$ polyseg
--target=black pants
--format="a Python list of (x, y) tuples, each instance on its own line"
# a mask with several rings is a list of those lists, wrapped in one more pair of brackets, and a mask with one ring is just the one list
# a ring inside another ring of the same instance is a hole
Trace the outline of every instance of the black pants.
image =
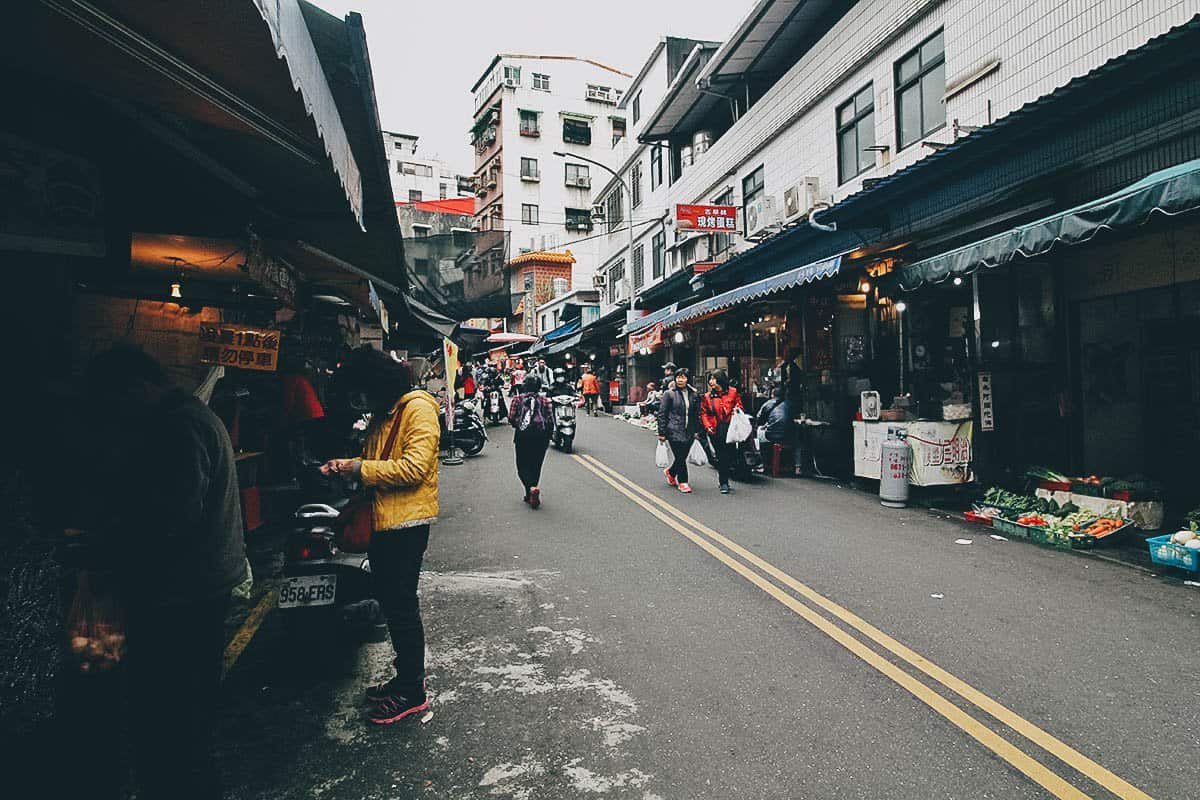
[(430, 526), (426, 524), (409, 528), (375, 532), (372, 536), (369, 552), (373, 590), (386, 617), (395, 657), (396, 680), (401, 692), (411, 699), (419, 693), (425, 677), (425, 640), (417, 590), (423, 557), (428, 545)]
[(691, 445), (691, 441), (678, 442), (674, 441), (669, 441), (668, 443), (675, 459), (669, 468), (670, 474), (674, 477), (681, 483), (687, 483), (689, 480), (687, 457), (689, 453)]
[(738, 455), (736, 444), (727, 444), (728, 424), (718, 425), (717, 432), (710, 437), (717, 459), (717, 465), (719, 484), (724, 485), (729, 483)]
[(586, 412), (593, 415), (596, 413), (599, 398), (599, 394), (585, 394), (584, 396)]
[(549, 435), (544, 433), (527, 431), (517, 431), (514, 437), (516, 463), (518, 476), (523, 485), (527, 496), (531, 488), (539, 485), (543, 463), (550, 439)]
[(225, 643), (224, 626), (229, 604), (227, 596), (188, 603), (129, 608), (127, 636), (131, 735), (140, 800), (183, 798), (190, 800), (217, 800), (222, 796), (213, 747), (213, 739)]

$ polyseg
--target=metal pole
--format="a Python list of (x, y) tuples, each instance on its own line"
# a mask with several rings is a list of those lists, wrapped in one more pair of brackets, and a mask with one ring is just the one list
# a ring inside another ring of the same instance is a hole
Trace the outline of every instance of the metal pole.
[(899, 392), (902, 397), (905, 392), (905, 352), (904, 329), (904, 315), (903, 311), (897, 310), (898, 321), (899, 325), (899, 384), (900, 388)]

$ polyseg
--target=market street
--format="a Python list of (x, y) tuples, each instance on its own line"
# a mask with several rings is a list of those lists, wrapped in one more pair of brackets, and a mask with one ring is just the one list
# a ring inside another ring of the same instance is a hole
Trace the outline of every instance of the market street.
[(1193, 586), (1076, 554), (990, 538), (988, 532), (917, 509), (887, 511), (868, 493), (810, 480), (763, 480), (721, 497), (712, 470), (698, 468), (691, 497), (668, 488), (653, 462), (653, 435), (616, 419), (583, 419), (575, 455), (550, 451), (544, 476), (545, 506), (535, 513), (521, 503), (508, 428), (496, 428), (484, 455), (441, 471), (441, 508), (422, 577), (433, 717), (378, 729), (364, 720), (363, 688), (388, 668), (389, 646), (369, 643), (357, 651), (290, 643), (276, 613), (267, 613), (225, 681), (221, 753), (231, 796), (238, 798), (576, 797), (681, 798), (859, 798), (1194, 797), (1194, 746), (1200, 735), (1194, 656), (1185, 645), (1197, 636)]

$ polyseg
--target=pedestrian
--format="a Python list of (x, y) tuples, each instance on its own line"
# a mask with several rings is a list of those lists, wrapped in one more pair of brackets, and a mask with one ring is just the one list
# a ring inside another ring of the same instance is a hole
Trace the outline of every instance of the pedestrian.
[(430, 535), (430, 527), (438, 517), (438, 457), (440, 434), (438, 401), (425, 391), (413, 388), (410, 366), (384, 358), (374, 362), (364, 389), (372, 410), (372, 423), (360, 458), (331, 460), (321, 467), (322, 474), (338, 474), (360, 481), (371, 494), (372, 531), (368, 554), (373, 589), (386, 617), (394, 655), (395, 677), (367, 689), (367, 699), (374, 705), (368, 717), (375, 724), (391, 724), (429, 708), (425, 682), (425, 641), (417, 591), (419, 574)]
[(131, 737), (139, 799), (176, 798), (216, 800), (222, 795), (212, 744), (225, 644), (225, 625), (232, 590), (248, 577), (237, 476), (231, 439), (219, 418), (202, 402), (173, 384), (161, 364), (140, 349), (120, 345), (93, 359), (87, 374), (88, 402), (100, 425), (110, 425), (120, 438), (127, 467), (112, 470), (136, 490), (136, 497), (111, 497), (119, 516), (102, 532), (126, 616), (127, 676)]
[(549, 386), (553, 380), (553, 373), (546, 363), (545, 358), (538, 358), (534, 367), (528, 374), (532, 375), (538, 378), (542, 387)]
[(663, 393), (658, 413), (658, 426), (659, 440), (667, 442), (674, 456), (673, 464), (663, 470), (669, 485), (677, 487), (681, 493), (692, 493), (689, 481), (687, 458), (692, 445), (697, 438), (700, 428), (700, 398), (689, 384), (689, 371), (685, 368), (676, 368), (673, 385)]
[(583, 367), (583, 374), (580, 380), (580, 388), (584, 399), (586, 412), (594, 417), (598, 415), (597, 407), (600, 396), (600, 385), (596, 375), (593, 372), (590, 366)]
[(725, 494), (731, 493), (730, 480), (737, 454), (736, 444), (729, 444), (727, 440), (728, 428), (735, 409), (742, 409), (742, 401), (736, 389), (732, 387), (727, 373), (723, 370), (715, 370), (710, 377), (708, 390), (702, 398), (700, 411), (702, 423), (712, 443), (716, 455), (720, 493)]
[(519, 393), (511, 401), (508, 420), (514, 428), (514, 441), (517, 472), (525, 492), (523, 501), (535, 509), (539, 508), (541, 503), (540, 477), (543, 463), (549, 444), (554, 424), (553, 411), (549, 400), (540, 394), (542, 383), (535, 374), (527, 375)]

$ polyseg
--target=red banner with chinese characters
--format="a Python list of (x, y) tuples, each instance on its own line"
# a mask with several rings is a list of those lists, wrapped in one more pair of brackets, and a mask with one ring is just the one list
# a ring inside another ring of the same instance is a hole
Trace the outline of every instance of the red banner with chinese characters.
[(676, 226), (681, 230), (704, 232), (729, 233), (737, 231), (736, 215), (737, 207), (722, 205), (694, 205), (676, 204)]
[(697, 262), (692, 265), (693, 274), (703, 274), (716, 268), (718, 262)]
[(260, 329), (225, 323), (202, 323), (199, 328), (200, 350), (200, 363), (235, 368), (265, 371), (276, 371), (278, 364), (280, 335), (278, 331)]
[(663, 327), (661, 323), (655, 323), (643, 331), (629, 335), (629, 353), (635, 353), (642, 349), (652, 349), (662, 344), (662, 335)]

